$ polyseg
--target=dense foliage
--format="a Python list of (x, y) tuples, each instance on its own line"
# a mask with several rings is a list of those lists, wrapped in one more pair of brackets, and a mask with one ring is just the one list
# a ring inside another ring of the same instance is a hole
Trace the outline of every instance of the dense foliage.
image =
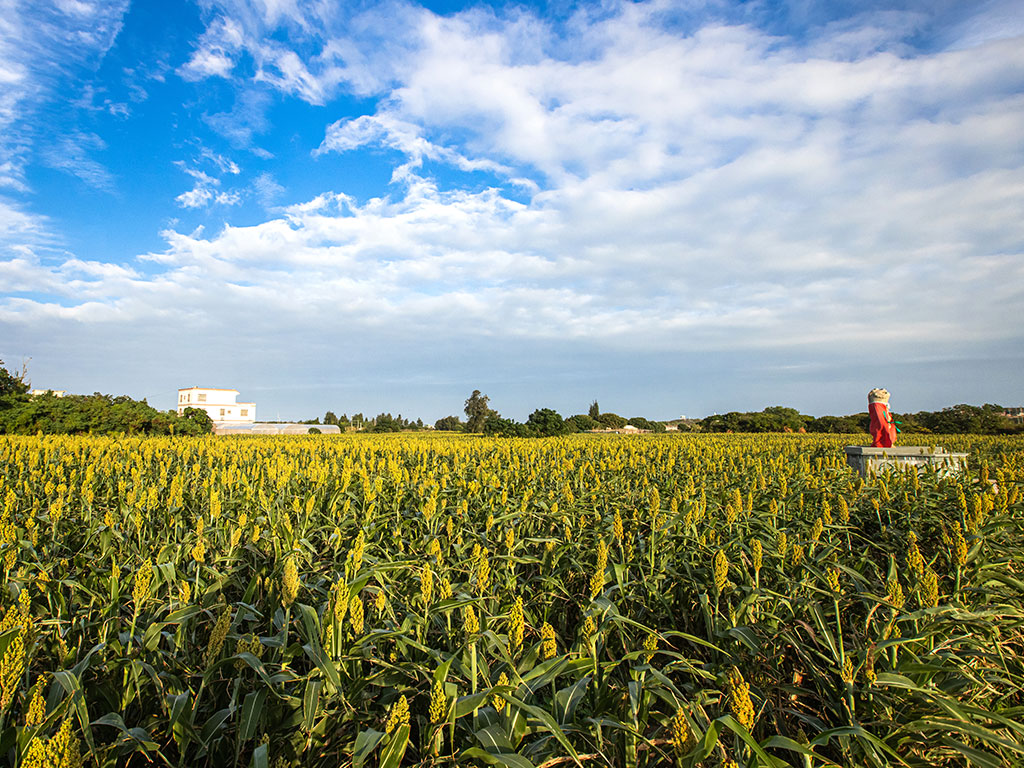
[(1024, 439), (954, 437), (946, 446), (971, 451), (970, 470), (955, 476), (893, 474), (861, 481), (842, 463), (842, 438), (823, 436), (678, 435), (501, 440), (466, 437), (355, 436), (278, 438), (0, 438), (0, 555), (6, 581), (0, 626), (0, 753), (10, 765), (326, 766), (471, 765), (770, 765), (1010, 765), (1021, 761), (1024, 703), (1022, 543)]
[[(699, 422), (699, 430), (709, 432), (742, 432), (751, 433), (774, 432), (806, 432), (848, 434), (868, 431), (870, 418), (867, 412), (845, 416), (830, 416), (814, 417), (798, 413), (796, 409), (773, 405), (760, 412), (731, 412), (709, 416)], [(1024, 434), (1024, 424), (1016, 423), (1006, 417), (1002, 406), (991, 404), (980, 406), (961, 404), (935, 412), (893, 413), (902, 433), (909, 434)]]
[(173, 412), (164, 412), (153, 408), (144, 401), (136, 401), (126, 396), (113, 397), (97, 393), (89, 396), (71, 395), (60, 397), (48, 393), (31, 397), (24, 395), (6, 399), (6, 407), (0, 408), (0, 433), (17, 434), (100, 434), (121, 433), (125, 434), (188, 435), (210, 434), (213, 422), (205, 411), (189, 407), (181, 418)]

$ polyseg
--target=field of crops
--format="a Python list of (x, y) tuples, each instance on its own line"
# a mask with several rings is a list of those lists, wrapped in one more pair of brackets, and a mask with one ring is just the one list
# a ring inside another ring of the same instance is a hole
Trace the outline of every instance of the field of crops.
[(955, 478), (893, 474), (861, 481), (843, 463), (842, 438), (811, 435), (576, 437), (536, 441), (435, 436), (270, 438), (0, 438), (0, 560), (5, 580), (0, 635), (0, 758), (11, 766), (137, 765), (296, 766), (502, 765), (507, 766), (1015, 765), (1024, 762), (1024, 439), (943, 438), (943, 446), (971, 452), (970, 471)]

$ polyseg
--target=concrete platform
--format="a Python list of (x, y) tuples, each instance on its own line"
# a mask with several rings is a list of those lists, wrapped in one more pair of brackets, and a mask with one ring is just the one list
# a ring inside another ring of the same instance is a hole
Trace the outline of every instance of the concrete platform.
[(931, 467), (940, 472), (957, 473), (966, 467), (968, 453), (951, 453), (940, 447), (918, 446), (895, 446), (888, 448), (878, 448), (862, 446), (845, 446), (847, 463), (863, 477), (871, 473), (880, 473), (890, 468), (905, 469), (913, 466), (920, 473)]

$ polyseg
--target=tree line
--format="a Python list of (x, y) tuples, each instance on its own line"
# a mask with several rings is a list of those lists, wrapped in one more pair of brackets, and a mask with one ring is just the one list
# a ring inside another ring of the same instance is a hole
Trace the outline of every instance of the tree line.
[[(508, 437), (545, 437), (600, 430), (620, 430), (628, 425), (654, 433), (666, 432), (667, 424), (680, 431), (709, 432), (809, 432), (854, 434), (867, 432), (870, 419), (867, 412), (843, 416), (808, 416), (790, 407), (772, 406), (758, 412), (731, 412), (709, 416), (700, 420), (658, 421), (636, 416), (627, 418), (611, 412), (602, 412), (596, 399), (585, 412), (564, 418), (552, 408), (536, 408), (523, 423), (504, 417), (490, 406), (490, 398), (476, 389), (464, 403), (465, 422), (455, 414), (436, 420), (434, 430)], [(51, 393), (30, 398), (24, 374), (9, 373), (0, 359), (0, 434), (110, 434), (114, 433), (139, 434), (203, 435), (212, 432), (212, 420), (203, 409), (186, 408), (180, 418), (175, 411), (161, 411), (129, 397), (100, 394), (57, 397)], [(1024, 434), (1024, 425), (1005, 417), (1003, 407), (994, 403), (981, 406), (960, 404), (937, 411), (893, 414), (904, 434)], [(371, 418), (359, 413), (338, 416), (331, 410), (322, 417), (299, 423), (337, 425), (342, 429), (378, 433), (428, 429), (421, 419), (413, 420), (383, 412)]]
[(160, 411), (148, 405), (145, 400), (138, 401), (126, 396), (112, 396), (104, 394), (55, 396), (52, 392), (37, 396), (29, 396), (24, 374), (16, 375), (9, 372), (0, 359), (0, 433), (13, 434), (130, 434), (195, 435), (210, 434), (213, 422), (204, 410), (187, 407), (180, 418), (175, 411)]
[[(760, 412), (732, 412), (710, 416), (698, 422), (698, 430), (709, 432), (805, 432), (853, 434), (868, 431), (871, 416), (866, 412), (843, 416), (826, 416), (816, 417), (800, 414), (796, 409), (773, 405)], [(975, 405), (959, 404), (936, 411), (922, 411), (914, 413), (892, 413), (899, 429), (903, 434), (1024, 434), (1024, 425), (1007, 417), (1003, 406), (996, 404)]]

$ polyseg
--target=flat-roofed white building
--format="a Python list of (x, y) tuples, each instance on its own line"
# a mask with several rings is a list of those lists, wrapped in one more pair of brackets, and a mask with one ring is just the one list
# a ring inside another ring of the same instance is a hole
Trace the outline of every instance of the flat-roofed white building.
[(178, 389), (177, 414), (182, 417), (186, 408), (191, 407), (205, 410), (216, 425), (251, 424), (255, 422), (255, 404), (251, 402), (237, 402), (239, 390), (196, 387)]

